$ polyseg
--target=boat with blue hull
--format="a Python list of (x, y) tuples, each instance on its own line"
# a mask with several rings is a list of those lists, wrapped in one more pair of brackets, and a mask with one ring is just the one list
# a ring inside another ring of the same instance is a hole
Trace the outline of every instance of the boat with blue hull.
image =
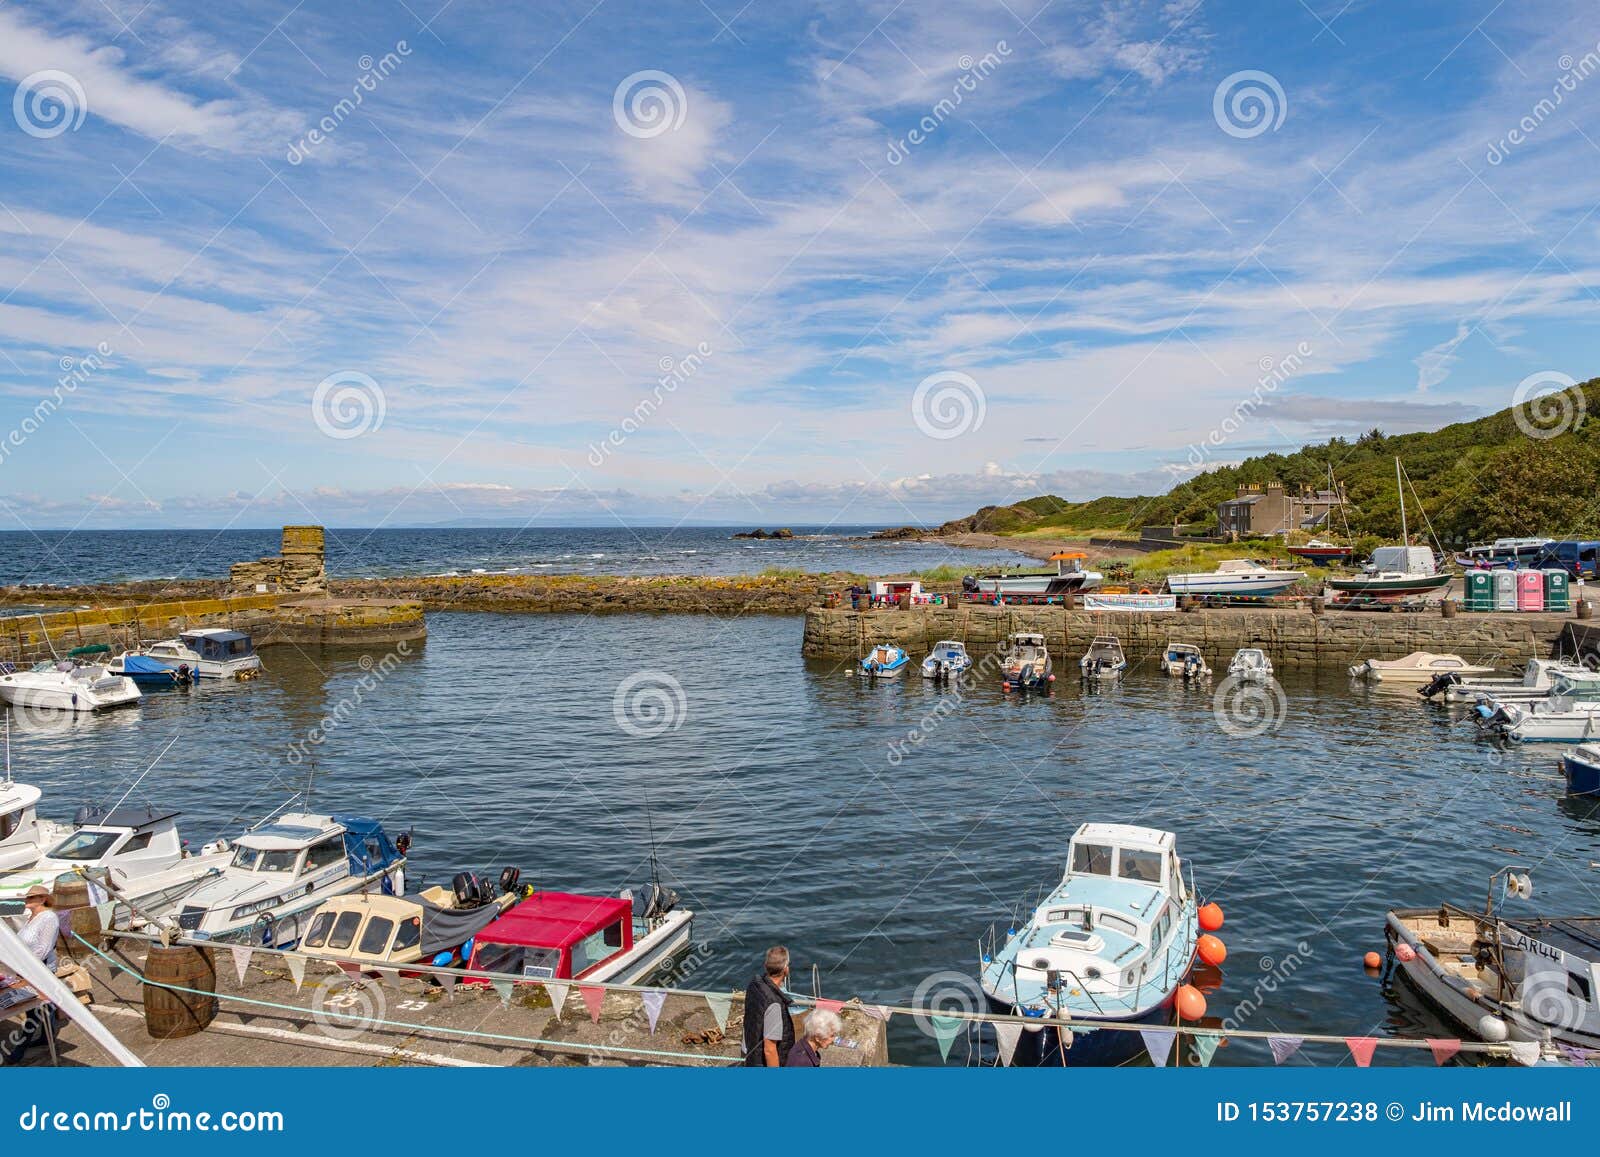
[(860, 662), (860, 672), (862, 676), (873, 679), (882, 678), (898, 678), (903, 674), (910, 661), (910, 657), (904, 648), (892, 643), (878, 643)]
[(922, 677), (937, 681), (952, 681), (958, 679), (972, 667), (972, 660), (963, 643), (955, 640), (943, 640), (936, 643), (921, 665)]
[[(1040, 1019), (1038, 1030), (1022, 1032), (1011, 1063), (1020, 1065), (1115, 1065), (1136, 1057), (1145, 1045), (1139, 1032), (1085, 1027), (1085, 1022), (1124, 1026), (1173, 1023), (1178, 992), (1193, 967), (1199, 941), (1198, 901), (1169, 831), (1121, 824), (1082, 824), (1072, 837), (1065, 874), (1020, 929), (1009, 930), (1003, 942), (983, 952), (979, 980), (991, 1012)], [(1071, 1027), (1050, 1022), (1070, 1019)]]
[(1600, 795), (1600, 744), (1581, 744), (1565, 754), (1560, 761), (1569, 794), (1587, 796)]

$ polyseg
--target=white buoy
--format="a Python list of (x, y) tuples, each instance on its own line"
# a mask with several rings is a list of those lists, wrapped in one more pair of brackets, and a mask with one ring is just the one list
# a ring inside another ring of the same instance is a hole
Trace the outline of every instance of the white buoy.
[(1483, 1040), (1492, 1043), (1504, 1042), (1508, 1036), (1508, 1027), (1503, 1018), (1490, 1014), (1484, 1014), (1479, 1020), (1477, 1027), (1478, 1033)]

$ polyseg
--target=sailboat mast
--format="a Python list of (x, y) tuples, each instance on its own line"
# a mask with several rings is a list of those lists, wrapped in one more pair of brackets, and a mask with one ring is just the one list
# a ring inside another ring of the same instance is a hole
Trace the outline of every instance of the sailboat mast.
[(1400, 514), (1402, 525), (1402, 545), (1409, 546), (1409, 537), (1406, 519), (1404, 496), (1404, 488), (1402, 480), (1400, 459), (1396, 455), (1395, 460), (1397, 484), (1397, 490), (1399, 494)]

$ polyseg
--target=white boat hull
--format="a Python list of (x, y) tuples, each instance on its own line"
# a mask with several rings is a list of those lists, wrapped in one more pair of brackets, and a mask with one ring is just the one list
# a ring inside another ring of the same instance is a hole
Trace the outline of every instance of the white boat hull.
[(666, 915), (658, 926), (636, 941), (628, 953), (604, 964), (593, 973), (584, 975), (580, 980), (628, 984), (644, 983), (661, 971), (673, 959), (688, 949), (691, 941), (693, 912), (685, 910), (674, 910)]
[(1167, 581), (1169, 589), (1173, 594), (1196, 596), (1250, 596), (1261, 597), (1281, 593), (1305, 576), (1299, 571), (1269, 571), (1265, 572), (1245, 572), (1234, 574), (1169, 574)]
[(0, 701), (17, 708), (82, 713), (91, 713), (137, 703), (142, 695), (132, 680), (119, 676), (108, 676), (92, 681), (47, 681), (27, 672), (20, 672), (0, 677)]

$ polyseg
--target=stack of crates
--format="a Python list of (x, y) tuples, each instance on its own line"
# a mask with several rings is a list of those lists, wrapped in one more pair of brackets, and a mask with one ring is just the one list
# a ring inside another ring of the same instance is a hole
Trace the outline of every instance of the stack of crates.
[(1465, 574), (1465, 591), (1464, 610), (1471, 612), (1486, 612), (1494, 610), (1494, 587), (1493, 572), (1485, 570), (1471, 570)]
[(1570, 610), (1570, 575), (1563, 569), (1548, 569), (1543, 572), (1545, 610), (1564, 612)]
[(1494, 610), (1504, 612), (1515, 612), (1517, 608), (1517, 572), (1502, 569), (1490, 572), (1494, 582)]

